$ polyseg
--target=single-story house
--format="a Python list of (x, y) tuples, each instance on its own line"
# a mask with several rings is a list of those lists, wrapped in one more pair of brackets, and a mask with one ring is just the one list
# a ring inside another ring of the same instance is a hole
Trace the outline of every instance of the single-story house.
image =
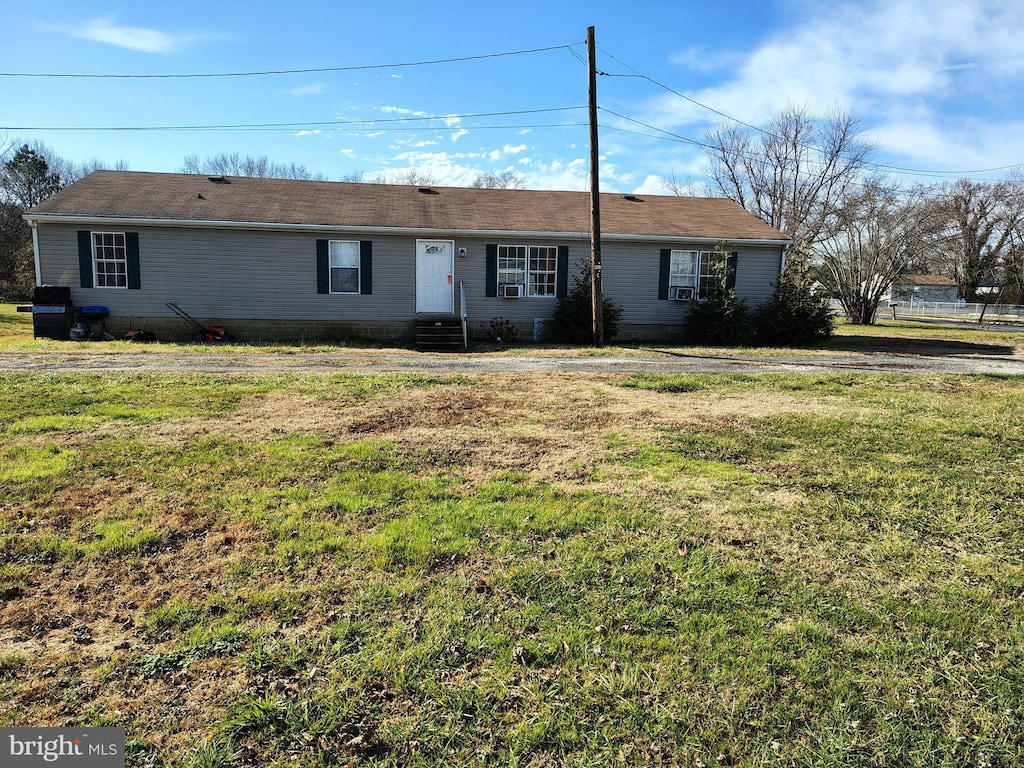
[[(429, 187), (98, 170), (66, 188), (24, 214), (33, 229), (38, 284), (70, 287), (74, 306), (107, 306), (111, 331), (145, 328), (168, 340), (190, 331), (167, 305), (175, 304), (207, 326), (222, 325), (241, 340), (274, 339), (413, 338), (419, 321), (460, 317), (464, 301), (471, 335), (497, 316), (512, 321), (527, 340), (545, 322), (590, 258), (590, 201), (586, 192)], [(601, 194), (603, 287), (605, 295), (623, 308), (619, 338), (670, 338), (676, 335), (690, 302), (701, 298), (714, 276), (712, 262), (715, 251), (727, 253), (736, 292), (754, 306), (770, 296), (783, 266), (787, 237), (728, 199)]]
[(956, 281), (942, 275), (922, 274), (903, 274), (895, 280), (887, 300), (891, 302), (922, 303), (955, 303), (958, 298), (958, 285)]

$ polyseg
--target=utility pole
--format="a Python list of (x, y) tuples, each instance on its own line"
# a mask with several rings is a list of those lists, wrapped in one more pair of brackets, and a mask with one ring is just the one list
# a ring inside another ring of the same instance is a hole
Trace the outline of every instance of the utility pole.
[(593, 342), (595, 346), (603, 346), (604, 341), (602, 287), (600, 206), (598, 130), (597, 109), (597, 77), (595, 43), (595, 28), (591, 26), (587, 28), (589, 129), (590, 137), (590, 191), (591, 213), (591, 270)]

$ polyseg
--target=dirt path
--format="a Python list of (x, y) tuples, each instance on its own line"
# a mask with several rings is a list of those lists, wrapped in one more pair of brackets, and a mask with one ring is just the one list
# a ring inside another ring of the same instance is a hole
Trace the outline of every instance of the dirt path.
[(278, 373), (393, 372), (444, 372), (453, 373), (537, 371), (611, 373), (703, 373), (828, 372), (838, 371), (1024, 375), (1024, 357), (1016, 355), (888, 353), (815, 353), (781, 356), (698, 356), (667, 351), (645, 350), (619, 355), (567, 356), (556, 352), (520, 353), (431, 353), (401, 350), (340, 349), (328, 352), (281, 352), (256, 350), (250, 354), (212, 348), (182, 352), (143, 348), (111, 350), (103, 347), (81, 345), (67, 352), (10, 351), (0, 354), (0, 371), (79, 372), (174, 372), (264, 374)]

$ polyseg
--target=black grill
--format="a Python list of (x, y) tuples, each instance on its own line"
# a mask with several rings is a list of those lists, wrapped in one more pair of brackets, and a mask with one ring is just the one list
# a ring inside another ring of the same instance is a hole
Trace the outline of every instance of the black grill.
[(32, 308), (19, 307), (19, 311), (31, 311), (33, 315), (33, 330), (35, 338), (50, 338), (60, 340), (69, 340), (73, 311), (70, 287), (45, 285), (34, 288)]

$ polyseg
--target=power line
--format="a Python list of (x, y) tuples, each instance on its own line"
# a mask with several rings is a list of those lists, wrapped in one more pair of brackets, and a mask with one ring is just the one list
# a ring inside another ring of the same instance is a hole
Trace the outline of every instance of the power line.
[[(614, 61), (630, 70), (634, 74), (611, 74), (602, 72), (598, 73), (608, 77), (633, 77), (644, 80), (678, 97), (727, 120), (773, 138), (780, 138), (764, 129), (746, 122), (690, 97), (640, 72), (603, 49), (601, 51)], [(973, 174), (990, 173), (1015, 169), (1024, 166), (1024, 162), (991, 168), (982, 169), (941, 171), (932, 169), (917, 169), (871, 162), (864, 162), (865, 167), (896, 173), (898, 175), (909, 175), (939, 178), (954, 178)], [(803, 147), (821, 153), (821, 149), (812, 145), (799, 145)], [(687, 139), (686, 141), (708, 148), (708, 145)], [(651, 126), (645, 126), (660, 131), (662, 130)]]
[[(75, 127), (9, 126), (0, 126), (0, 130), (15, 131), (94, 132), (137, 132), (160, 131), (223, 130), (293, 130), (297, 128), (324, 126), (341, 130), (349, 129), (356, 130), (358, 126), (372, 126), (363, 130), (372, 130), (374, 126), (384, 124), (418, 122), (438, 122), (490, 117), (499, 117), (573, 111), (586, 109), (586, 105), (565, 107), (480, 113), (386, 118), (346, 121), (317, 121), (245, 124), (225, 124), (158, 126), (79, 126)], [(448, 126), (454, 130), (459, 126)], [(503, 128), (514, 126), (494, 126)]]
[[(626, 121), (640, 126), (663, 135), (656, 135), (644, 132), (634, 131), (616, 126), (603, 125), (604, 128), (627, 134), (636, 135), (656, 140), (670, 141), (692, 145), (705, 149), (714, 150), (712, 146), (694, 139), (680, 135), (613, 111), (600, 106), (601, 111)], [(932, 192), (932, 197), (938, 199), (951, 199), (956, 197), (955, 193), (944, 193)], [(741, 153), (737, 155), (748, 160), (760, 160), (760, 155), (753, 153)], [(866, 183), (857, 181), (851, 181), (852, 186), (866, 189), (870, 186)], [(1024, 181), (1020, 182), (1010, 180), (1010, 183), (1019, 184), (1024, 184)]]
[(569, 44), (506, 52), (442, 59), (397, 63), (292, 69), (220, 73), (132, 74), (97, 73), (38, 73), (0, 72), (0, 77), (99, 79), (169, 79), (246, 77), (293, 74), (307, 74), (401, 68), (473, 61), (562, 50), (567, 50), (575, 56), (572, 46), (580, 43)]
[(615, 130), (661, 140), (669, 140), (681, 143), (690, 144), (705, 149), (710, 149), (710, 145), (701, 142), (646, 123), (641, 121), (613, 111), (604, 107), (598, 107), (601, 111), (626, 121), (657, 132), (665, 136), (660, 136), (642, 133), (634, 131), (630, 131), (612, 126), (605, 126)]

